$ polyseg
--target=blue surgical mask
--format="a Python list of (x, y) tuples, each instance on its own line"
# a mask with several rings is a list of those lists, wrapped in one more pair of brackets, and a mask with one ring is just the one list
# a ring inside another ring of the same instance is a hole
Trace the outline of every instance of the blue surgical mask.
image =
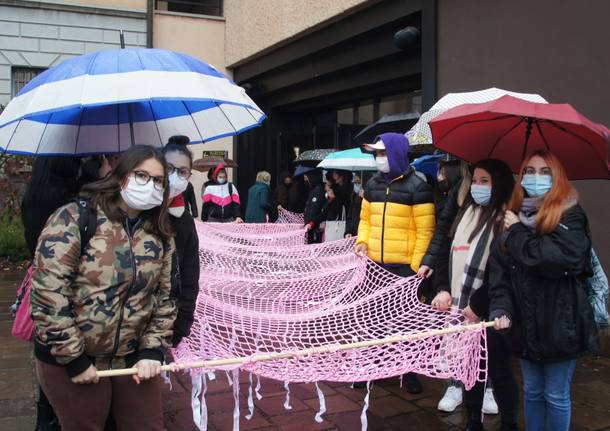
[(527, 174), (523, 176), (521, 184), (524, 189), (527, 193), (529, 197), (539, 197), (544, 195), (552, 188), (553, 180), (551, 175)]
[(361, 192), (362, 188), (361, 184), (354, 184), (353, 186), (353, 190), (355, 194), (359, 194)]
[(483, 185), (472, 184), (470, 189), (471, 195), (475, 203), (479, 205), (484, 206), (488, 205), (491, 199), (491, 193), (492, 191), (491, 186)]
[(226, 183), (226, 178), (218, 178), (217, 181), (220, 185), (221, 183), (221, 185)]

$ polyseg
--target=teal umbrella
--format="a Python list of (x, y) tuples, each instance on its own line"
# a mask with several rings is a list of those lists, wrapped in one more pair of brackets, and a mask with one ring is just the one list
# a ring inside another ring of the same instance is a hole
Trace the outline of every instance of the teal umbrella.
[(363, 153), (360, 148), (353, 148), (328, 154), (317, 167), (329, 170), (336, 169), (336, 170), (357, 171), (373, 171), (377, 170), (375, 160), (373, 154)]

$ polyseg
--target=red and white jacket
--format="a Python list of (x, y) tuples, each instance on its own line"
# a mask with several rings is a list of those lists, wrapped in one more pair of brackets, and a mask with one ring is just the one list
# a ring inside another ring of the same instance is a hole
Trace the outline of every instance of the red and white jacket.
[(203, 221), (223, 220), (234, 219), (241, 216), (240, 207), (240, 198), (236, 187), (231, 183), (223, 184), (211, 184), (206, 187), (202, 198), (203, 202), (202, 213), (201, 217)]

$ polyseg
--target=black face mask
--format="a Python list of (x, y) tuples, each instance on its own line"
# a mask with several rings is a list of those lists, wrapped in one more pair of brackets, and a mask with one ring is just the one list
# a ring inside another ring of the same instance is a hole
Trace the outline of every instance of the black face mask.
[(438, 189), (441, 193), (445, 193), (449, 192), (450, 186), (446, 178), (445, 180), (438, 181), (437, 184)]

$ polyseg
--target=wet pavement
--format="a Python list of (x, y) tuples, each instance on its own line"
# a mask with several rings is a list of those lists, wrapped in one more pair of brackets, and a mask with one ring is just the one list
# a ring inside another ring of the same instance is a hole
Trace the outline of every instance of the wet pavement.
[[(240, 429), (263, 431), (271, 430), (296, 431), (340, 430), (349, 431), (361, 429), (360, 419), (365, 393), (364, 389), (351, 389), (349, 385), (326, 382), (318, 384), (325, 395), (327, 409), (322, 423), (317, 423), (314, 418), (320, 405), (314, 384), (290, 384), (292, 410), (284, 409), (285, 391), (282, 383), (262, 378), (261, 400), (255, 400), (254, 416), (249, 420), (244, 419), (247, 413), (248, 375), (243, 372), (240, 377), (240, 404), (241, 416)], [(8, 271), (0, 274), (0, 430), (34, 430), (36, 381), (32, 368), (31, 344), (11, 337), (10, 330), (12, 319), (8, 310), (24, 273)], [(410, 395), (400, 387), (399, 380), (395, 378), (377, 382), (372, 388), (368, 420), (369, 430), (461, 430), (464, 426), (464, 414), (461, 408), (450, 414), (438, 412), (436, 406), (445, 389), (445, 382), (422, 377), (424, 392), (418, 395)], [(610, 430), (610, 355), (587, 358), (579, 361), (573, 384), (573, 431)], [(172, 391), (167, 385), (164, 389), (164, 411), (166, 430), (171, 431), (185, 431), (196, 430), (192, 419), (190, 378), (185, 374), (172, 375)], [(214, 381), (209, 382), (206, 399), (209, 413), (208, 430), (232, 430), (234, 402), (232, 390), (224, 373), (218, 372)], [(498, 416), (487, 415), (485, 419), (486, 430), (499, 429)]]

